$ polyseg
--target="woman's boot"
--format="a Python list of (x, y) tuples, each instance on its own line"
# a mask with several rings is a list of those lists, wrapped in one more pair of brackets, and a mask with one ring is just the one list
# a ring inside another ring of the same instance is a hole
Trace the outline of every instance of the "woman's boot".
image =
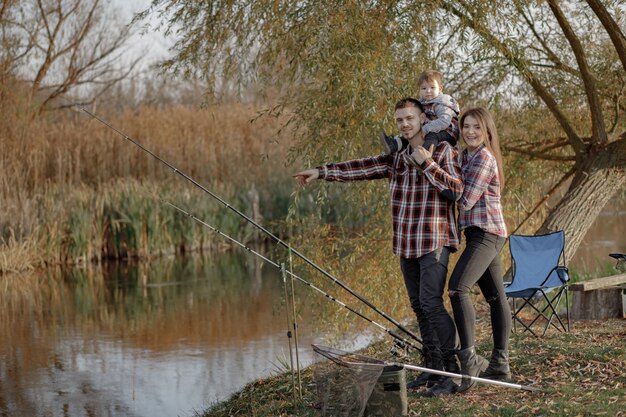
[(509, 357), (508, 350), (502, 349), (493, 349), (491, 359), (487, 368), (484, 372), (481, 372), (480, 377), (494, 380), (498, 380), (508, 382), (512, 382), (512, 377), (509, 365)]
[[(488, 361), (481, 356), (476, 354), (474, 346), (458, 351), (458, 356), (460, 361), (462, 374), (472, 377), (478, 377), (480, 373), (488, 368)], [(461, 384), (457, 389), (457, 392), (463, 392), (468, 390), (473, 387), (476, 383), (475, 381), (469, 378), (463, 377)]]

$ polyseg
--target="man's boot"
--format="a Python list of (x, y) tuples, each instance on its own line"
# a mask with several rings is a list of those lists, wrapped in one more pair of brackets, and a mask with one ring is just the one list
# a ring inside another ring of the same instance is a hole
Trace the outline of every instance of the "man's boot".
[[(460, 361), (462, 374), (471, 377), (478, 377), (481, 372), (486, 370), (488, 366), (488, 361), (481, 356), (476, 354), (475, 348), (473, 346), (459, 351), (458, 356)], [(475, 381), (469, 378), (463, 377), (461, 383), (456, 392), (464, 392), (473, 387), (476, 383)]]
[(485, 371), (480, 373), (480, 377), (494, 380), (498, 380), (508, 382), (512, 382), (512, 377), (509, 365), (509, 357), (508, 350), (502, 349), (493, 349), (491, 359), (488, 366)]
[[(423, 363), (423, 367), (438, 370), (444, 370), (439, 349), (432, 349), (424, 348), (423, 353), (424, 357)], [(433, 385), (441, 379), (440, 375), (430, 373), (426, 372), (422, 372), (416, 379), (408, 383), (407, 384), (407, 389), (416, 389), (423, 386), (429, 387)]]
[[(424, 396), (432, 397), (457, 393), (458, 384), (452, 377), (443, 377), (440, 381), (430, 388), (424, 393)], [(444, 369), (447, 372), (459, 374), (460, 370), (456, 354), (453, 352), (445, 354), (443, 359)]]

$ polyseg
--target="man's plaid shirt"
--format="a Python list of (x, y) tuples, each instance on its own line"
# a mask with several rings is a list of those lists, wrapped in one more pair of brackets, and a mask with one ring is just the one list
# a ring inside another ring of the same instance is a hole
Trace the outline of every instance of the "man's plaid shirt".
[(456, 150), (447, 143), (442, 141), (435, 149), (432, 158), (423, 162), (421, 171), (405, 162), (404, 155), (412, 153), (411, 147), (400, 152), (337, 163), (332, 163), (319, 168), (320, 178), (329, 181), (354, 181), (387, 178), (389, 182), (393, 223), (393, 254), (406, 258), (418, 258), (439, 248), (446, 246), (454, 251), (458, 248), (459, 240), (455, 216), (454, 203), (441, 195), (442, 190), (450, 190), (454, 194), (460, 196), (463, 190), (463, 183), (461, 179), (461, 171)]
[(506, 237), (507, 232), (500, 200), (500, 184), (496, 159), (483, 143), (472, 156), (466, 148), (463, 152), (462, 166), (465, 185), (463, 195), (458, 202), (459, 208), (459, 228), (463, 229), (472, 226), (476, 226), (488, 232), (501, 236)]

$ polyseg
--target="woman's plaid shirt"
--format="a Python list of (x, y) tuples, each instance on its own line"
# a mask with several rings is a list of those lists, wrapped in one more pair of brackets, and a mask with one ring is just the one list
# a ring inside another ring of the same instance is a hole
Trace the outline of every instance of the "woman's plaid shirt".
[(463, 229), (472, 226), (476, 226), (488, 232), (501, 236), (506, 237), (507, 232), (500, 200), (500, 184), (496, 159), (484, 144), (471, 156), (467, 149), (463, 150), (462, 166), (465, 186), (463, 194), (458, 203), (459, 207), (459, 228)]
[(393, 223), (393, 254), (406, 258), (418, 258), (439, 248), (446, 246), (454, 251), (458, 248), (459, 240), (455, 216), (454, 203), (441, 195), (442, 191), (449, 190), (454, 194), (460, 196), (463, 190), (463, 183), (461, 179), (461, 171), (456, 150), (447, 143), (442, 141), (435, 149), (432, 158), (424, 162), (421, 170), (405, 162), (404, 155), (412, 152), (411, 148), (395, 153), (331, 164), (319, 168), (320, 178), (329, 181), (347, 181), (370, 180), (387, 178), (389, 183)]

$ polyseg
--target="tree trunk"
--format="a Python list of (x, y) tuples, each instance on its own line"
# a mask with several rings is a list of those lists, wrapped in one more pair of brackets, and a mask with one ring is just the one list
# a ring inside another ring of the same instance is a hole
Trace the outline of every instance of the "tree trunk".
[(586, 233), (608, 201), (610, 201), (626, 182), (626, 134), (619, 140), (611, 143), (600, 149), (591, 149), (587, 156), (577, 169), (573, 181), (564, 197), (551, 212), (537, 232), (537, 234), (542, 234), (564, 229), (566, 238), (565, 257), (566, 263), (573, 257)]

